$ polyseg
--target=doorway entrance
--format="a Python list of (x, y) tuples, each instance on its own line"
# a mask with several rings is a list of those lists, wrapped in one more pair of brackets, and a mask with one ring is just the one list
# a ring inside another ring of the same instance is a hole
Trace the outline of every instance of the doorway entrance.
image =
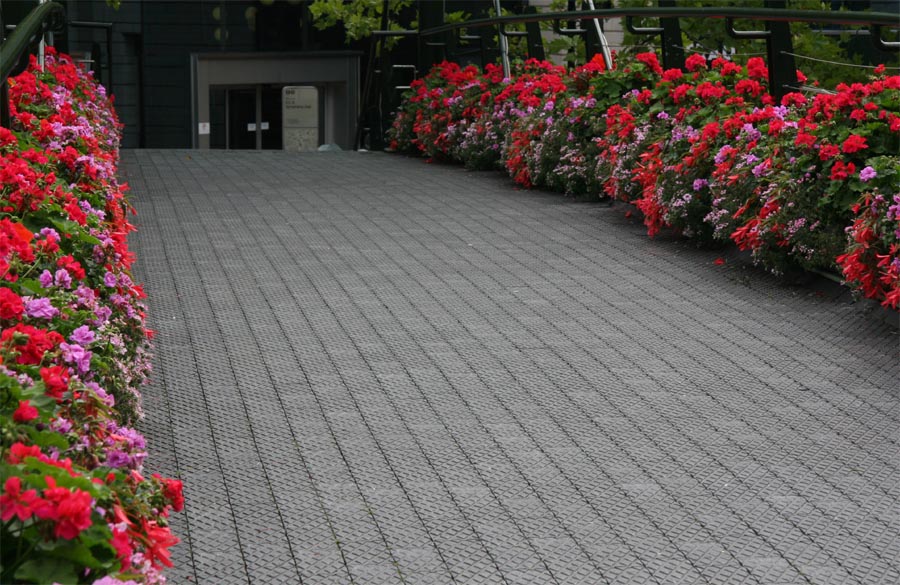
[(212, 107), (211, 148), (263, 150), (278, 150), (283, 149), (282, 85), (261, 85), (218, 88), (211, 88), (212, 103), (221, 102), (221, 107)]
[(315, 86), (318, 90), (318, 144), (335, 144), (346, 150), (354, 148), (359, 104), (359, 52), (344, 51), (298, 53), (212, 53), (191, 54), (193, 147), (202, 149), (216, 148), (281, 149), (285, 138), (284, 129), (282, 89), (291, 86)]

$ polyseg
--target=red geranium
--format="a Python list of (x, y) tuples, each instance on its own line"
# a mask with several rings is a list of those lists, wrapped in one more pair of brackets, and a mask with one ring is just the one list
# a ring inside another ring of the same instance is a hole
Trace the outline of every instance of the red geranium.
[(46, 352), (54, 348), (65, 339), (55, 331), (47, 331), (17, 322), (16, 325), (3, 331), (0, 341), (3, 347), (9, 350), (19, 352), (15, 363), (29, 365), (35, 365), (41, 362)]
[(0, 319), (15, 320), (20, 318), (24, 312), (24, 306), (21, 297), (8, 288), (0, 288)]
[(72, 490), (62, 487), (57, 487), (54, 477), (46, 476), (47, 488), (44, 493), (44, 498), (54, 506), (53, 510), (47, 516), (55, 521), (54, 532), (55, 537), (70, 540), (75, 538), (84, 530), (91, 526), (92, 498), (88, 492), (76, 488)]
[(45, 394), (59, 400), (68, 389), (69, 383), (69, 373), (67, 367), (60, 365), (55, 366), (41, 368), (40, 372), (41, 378), (45, 385)]
[(842, 152), (847, 154), (851, 154), (859, 151), (868, 148), (865, 137), (855, 134), (851, 134), (844, 142), (841, 148)]

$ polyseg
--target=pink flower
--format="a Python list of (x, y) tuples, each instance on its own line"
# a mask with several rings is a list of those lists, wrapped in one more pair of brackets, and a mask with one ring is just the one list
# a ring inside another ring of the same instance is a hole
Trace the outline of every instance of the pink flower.
[(83, 346), (87, 345), (94, 341), (95, 337), (94, 333), (87, 325), (83, 325), (73, 331), (69, 338), (73, 342)]
[(877, 173), (874, 168), (870, 166), (867, 166), (860, 171), (859, 177), (862, 182), (867, 182), (877, 176)]
[(63, 352), (63, 358), (67, 363), (75, 365), (79, 373), (84, 374), (90, 370), (90, 362), (92, 357), (92, 353), (77, 344), (69, 344), (64, 342), (59, 345)]
[(28, 316), (34, 318), (50, 319), (59, 314), (59, 310), (54, 307), (53, 306), (49, 298), (42, 297), (25, 302), (25, 311)]

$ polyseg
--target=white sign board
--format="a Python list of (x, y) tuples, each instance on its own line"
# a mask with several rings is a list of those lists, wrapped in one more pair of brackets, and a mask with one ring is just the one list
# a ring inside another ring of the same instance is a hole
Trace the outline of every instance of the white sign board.
[(283, 146), (284, 150), (301, 151), (312, 151), (318, 149), (319, 125), (319, 102), (318, 89), (313, 86), (285, 86), (282, 90), (282, 108)]

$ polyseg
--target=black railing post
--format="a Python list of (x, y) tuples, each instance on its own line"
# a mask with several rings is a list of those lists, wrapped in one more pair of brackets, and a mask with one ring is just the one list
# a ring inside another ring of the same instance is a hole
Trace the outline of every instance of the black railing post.
[[(769, 92), (779, 101), (785, 94), (790, 92), (798, 84), (795, 61), (793, 55), (793, 48), (790, 27), (790, 23), (785, 21), (766, 21), (766, 29), (769, 33), (766, 39), (769, 77)], [(786, 9), (786, 0), (765, 0), (765, 8), (782, 9)]]
[[(589, 62), (601, 49), (599, 39), (596, 34), (592, 34), (593, 30), (591, 30), (583, 35), (583, 39), (585, 47), (585, 62)], [(594, 23), (587, 21), (582, 23), (581, 27), (591, 29)], [(588, 5), (587, 0), (583, 0), (582, 5), (582, 10), (588, 9)]]
[[(527, 53), (529, 57), (541, 60), (545, 60), (545, 53), (543, 43), (543, 39), (541, 33), (539, 22), (527, 22), (525, 25), (526, 31)], [(537, 12), (534, 6), (529, 5), (525, 9), (524, 14), (533, 14)]]
[[(660, 25), (662, 29), (661, 40), (663, 67), (667, 69), (678, 68), (684, 68), (685, 57), (679, 20), (676, 16), (671, 18), (660, 18)], [(675, 0), (659, 0), (659, 7), (676, 7)]]
[[(418, 53), (418, 70), (423, 71), (429, 71), (433, 65), (443, 60), (444, 54), (446, 33), (430, 38), (417, 35)], [(443, 2), (436, 2), (425, 0), (418, 0), (418, 21), (419, 31), (444, 25)]]

